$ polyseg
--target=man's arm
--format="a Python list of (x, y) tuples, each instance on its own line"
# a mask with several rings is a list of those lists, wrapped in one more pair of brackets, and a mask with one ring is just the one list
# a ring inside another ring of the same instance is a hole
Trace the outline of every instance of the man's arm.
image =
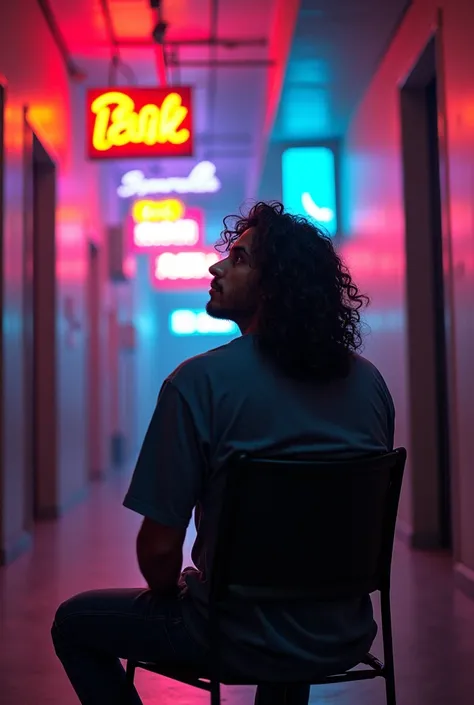
[(142, 446), (130, 487), (123, 505), (145, 517), (137, 538), (137, 556), (140, 569), (151, 590), (161, 594), (170, 593), (177, 589), (182, 563), (183, 545), (187, 528), (194, 508), (201, 494), (207, 462), (206, 445), (204, 438), (206, 424), (200, 423), (201, 428), (198, 433), (195, 421), (196, 417), (186, 400), (172, 382), (168, 381), (162, 387), (156, 408)]
[(178, 529), (165, 526), (145, 517), (137, 538), (137, 557), (140, 570), (150, 589), (154, 592), (160, 594), (169, 594), (174, 592), (177, 586), (182, 567), (183, 555), (183, 547), (186, 531), (182, 529)]

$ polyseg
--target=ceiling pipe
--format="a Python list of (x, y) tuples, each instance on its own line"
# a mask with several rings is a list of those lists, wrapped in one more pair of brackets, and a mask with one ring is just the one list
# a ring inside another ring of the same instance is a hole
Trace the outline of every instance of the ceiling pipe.
[(164, 87), (168, 84), (167, 75), (167, 63), (166, 58), (164, 37), (166, 32), (166, 25), (164, 22), (162, 12), (162, 3), (151, 3), (152, 13), (154, 23), (154, 27), (156, 27), (160, 24), (164, 24), (163, 41), (151, 41), (155, 49), (156, 66), (159, 84)]
[(214, 133), (215, 123), (215, 112), (217, 93), (217, 68), (216, 64), (217, 58), (217, 45), (218, 29), (219, 7), (219, 0), (210, 0), (210, 29), (209, 34), (211, 41), (209, 48), (209, 53), (208, 57), (211, 70), (209, 71), (207, 116), (209, 129), (212, 135)]
[(87, 77), (86, 73), (80, 69), (73, 59), (52, 9), (48, 0), (37, 0), (38, 4), (49, 29), (53, 39), (60, 53), (66, 68), (68, 74), (71, 80), (78, 82), (84, 81)]
[[(188, 47), (203, 46), (218, 46), (229, 49), (237, 49), (243, 47), (263, 47), (267, 46), (268, 42), (266, 38), (253, 38), (249, 39), (243, 38), (229, 38), (207, 37), (196, 39), (176, 39), (164, 40), (163, 44), (168, 47)], [(151, 39), (135, 39), (119, 38), (118, 45), (122, 48), (146, 48), (155, 44)]]
[(108, 38), (111, 49), (111, 63), (109, 77), (109, 83), (115, 85), (118, 70), (121, 70), (122, 74), (132, 82), (135, 82), (136, 78), (132, 69), (121, 62), (120, 55), (120, 46), (114, 29), (112, 16), (108, 0), (99, 0), (99, 4), (101, 9)]
[(272, 60), (264, 59), (223, 60), (219, 59), (189, 60), (177, 60), (169, 59), (169, 66), (179, 68), (181, 67), (186, 68), (255, 68), (271, 67), (276, 63)]
[(100, 5), (104, 21), (110, 44), (111, 44), (113, 50), (118, 51), (119, 47), (118, 42), (113, 25), (112, 17), (108, 0), (99, 0)]

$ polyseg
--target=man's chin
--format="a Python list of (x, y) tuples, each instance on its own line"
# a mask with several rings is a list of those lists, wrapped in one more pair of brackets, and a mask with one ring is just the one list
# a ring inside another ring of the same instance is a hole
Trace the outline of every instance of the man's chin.
[(230, 320), (234, 320), (233, 313), (229, 310), (221, 308), (215, 305), (212, 300), (207, 303), (206, 307), (206, 311), (208, 315), (215, 319)]

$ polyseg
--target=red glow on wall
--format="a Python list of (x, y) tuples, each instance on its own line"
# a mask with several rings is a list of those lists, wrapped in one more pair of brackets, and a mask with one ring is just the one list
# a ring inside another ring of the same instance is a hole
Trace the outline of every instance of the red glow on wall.
[(92, 89), (87, 92), (86, 106), (87, 112), (87, 152), (89, 157), (95, 159), (137, 158), (187, 156), (193, 156), (193, 113), (191, 88), (179, 86), (162, 88), (114, 88)]

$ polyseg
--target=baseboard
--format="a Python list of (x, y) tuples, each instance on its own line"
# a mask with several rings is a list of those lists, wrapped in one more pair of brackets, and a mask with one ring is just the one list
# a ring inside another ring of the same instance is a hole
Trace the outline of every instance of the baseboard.
[(0, 547), (0, 566), (8, 565), (17, 559), (21, 555), (31, 549), (33, 540), (30, 532), (24, 531), (12, 539), (6, 542), (5, 546)]
[(474, 600), (474, 571), (461, 563), (456, 563), (454, 566), (454, 582), (456, 587), (468, 597)]
[(71, 495), (65, 502), (60, 504), (42, 508), (42, 509), (37, 518), (39, 521), (49, 521), (59, 519), (66, 513), (82, 502), (87, 498), (89, 490), (87, 485)]

